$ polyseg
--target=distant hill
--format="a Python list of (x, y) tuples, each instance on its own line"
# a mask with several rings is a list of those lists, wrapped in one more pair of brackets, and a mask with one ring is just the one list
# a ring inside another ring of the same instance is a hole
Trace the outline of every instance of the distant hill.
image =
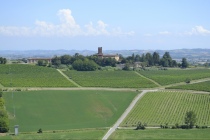
[[(173, 59), (180, 59), (184, 57), (185, 57), (188, 59), (193, 59), (206, 60), (210, 59), (210, 49), (201, 49), (197, 48), (199, 49), (184, 49), (166, 50), (103, 50), (103, 53), (106, 54), (121, 54), (126, 57), (127, 56), (134, 54), (141, 54), (149, 52), (152, 53), (155, 51), (157, 52), (162, 56), (166, 51), (169, 52)], [(5, 57), (9, 59), (29, 58), (32, 57), (52, 57), (56, 55), (58, 56), (66, 54), (73, 55), (76, 53), (78, 53), (86, 56), (88, 55), (92, 55), (97, 53), (97, 47), (96, 50), (92, 51), (94, 50), (29, 50), (23, 51), (15, 50), (17, 51), (11, 50), (6, 50), (0, 51), (0, 55), (1, 57)]]

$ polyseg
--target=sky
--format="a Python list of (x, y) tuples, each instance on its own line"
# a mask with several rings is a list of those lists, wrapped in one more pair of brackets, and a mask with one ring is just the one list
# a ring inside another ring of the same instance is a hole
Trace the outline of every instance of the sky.
[(98, 47), (103, 47), (104, 50), (162, 50), (204, 48), (210, 49), (210, 0), (4, 0), (0, 0), (0, 50), (58, 50), (62, 49), (69, 50), (97, 50)]

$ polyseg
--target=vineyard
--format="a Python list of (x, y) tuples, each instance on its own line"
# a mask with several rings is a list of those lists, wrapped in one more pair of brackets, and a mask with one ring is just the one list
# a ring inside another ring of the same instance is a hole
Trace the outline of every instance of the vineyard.
[(182, 82), (186, 82), (184, 81), (188, 78), (192, 80), (200, 79), (205, 78), (206, 78), (210, 77), (210, 69), (187, 69), (173, 70), (169, 69), (171, 70), (157, 70), (143, 71), (139, 71), (139, 73), (155, 81), (161, 85), (167, 85)]
[(175, 125), (176, 123), (180, 124), (184, 124), (184, 120), (185, 114), (187, 111), (191, 111), (191, 110), (195, 112), (197, 116), (197, 124), (200, 125), (210, 125), (210, 96), (206, 94), (207, 95), (201, 94), (196, 94), (180, 92), (165, 92), (161, 91), (159, 92), (151, 92), (146, 94), (137, 104), (126, 118), (121, 125), (122, 126), (136, 126), (137, 122), (142, 121), (140, 122), (146, 123), (150, 126), (160, 126), (160, 124), (164, 124), (168, 123), (170, 125)]
[(180, 89), (189, 90), (204, 91), (210, 92), (210, 81), (205, 81), (207, 82), (203, 82), (192, 84), (181, 85), (177, 86), (167, 87), (169, 89)]
[(56, 69), (44, 67), (37, 66), (31, 65), (24, 65), (16, 64), (12, 64), (10, 65), (0, 65), (0, 82), (3, 86), (8, 87), (74, 87), (74, 85), (69, 81), (62, 76)]
[(64, 73), (77, 83), (82, 86), (87, 87), (104, 87), (123, 88), (149, 88), (156, 87), (156, 85), (150, 81), (146, 79), (139, 76), (132, 71), (65, 71)]

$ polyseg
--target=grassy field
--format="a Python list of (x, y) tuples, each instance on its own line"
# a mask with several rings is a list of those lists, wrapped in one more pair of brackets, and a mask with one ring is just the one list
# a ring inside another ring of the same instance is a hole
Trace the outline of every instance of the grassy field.
[[(137, 94), (136, 92), (110, 91), (26, 91), (22, 92), (14, 92), (13, 99), (11, 92), (4, 93), (4, 97), (6, 101), (6, 108), (10, 115), (10, 125), (12, 132), (14, 125), (20, 125), (19, 132), (25, 132), (36, 131), (41, 127), (43, 131), (50, 130), (64, 130), (71, 129), (90, 128), (109, 127), (117, 120)], [(13, 117), (15, 113), (15, 118)]]
[(8, 87), (53, 87), (74, 87), (75, 85), (73, 84), (61, 75), (56, 69), (45, 67), (37, 66), (33, 65), (15, 64), (9, 64), (7, 65), (0, 65), (0, 82), (3, 86)]
[(186, 79), (189, 78), (192, 80), (194, 80), (204, 78), (209, 78), (210, 76), (210, 69), (171, 69), (167, 70), (157, 70), (143, 71), (139, 71), (139, 73), (155, 81), (161, 85), (167, 85), (181, 82), (185, 82)]
[(159, 91), (161, 92), (151, 92), (146, 94), (137, 104), (126, 118), (121, 125), (122, 126), (136, 126), (136, 124), (140, 121), (144, 123), (147, 123), (148, 126), (160, 126), (160, 124), (164, 124), (168, 123), (170, 125), (175, 125), (177, 122), (179, 125), (184, 124), (184, 118), (187, 111), (191, 111), (191, 110), (195, 112), (197, 116), (197, 123), (195, 123), (202, 126), (205, 125), (210, 125), (210, 96), (207, 94), (195, 94), (180, 92), (166, 92), (168, 91), (163, 92)]
[(184, 139), (195, 140), (202, 140), (206, 139), (206, 140), (210, 138), (210, 129), (193, 129), (189, 130), (175, 129), (147, 129), (145, 130), (118, 130), (113, 133), (109, 139), (112, 140), (122, 140), (145, 139), (149, 139), (147, 140), (154, 139), (161, 139), (159, 140), (168, 139), (181, 139), (186, 140)]
[(192, 84), (181, 85), (177, 86), (167, 87), (167, 89), (180, 89), (189, 90), (204, 91), (210, 92), (210, 81), (205, 81), (207, 82), (203, 82)]
[(150, 81), (146, 79), (139, 76), (132, 71), (84, 71), (65, 71), (64, 73), (70, 77), (77, 83), (82, 86), (87, 87), (105, 87), (124, 88), (149, 88), (156, 87), (156, 85)]
[(7, 135), (9, 136), (0, 136), (0, 140), (2, 139), (3, 140), (34, 140), (41, 139), (43, 140), (52, 139), (58, 140), (69, 139), (67, 140), (71, 139), (76, 140), (74, 139), (79, 139), (88, 140), (86, 139), (95, 140), (101, 140), (102, 138), (105, 134), (107, 130), (108, 129), (101, 129), (95, 130), (97, 129), (89, 130), (82, 130), (78, 129), (80, 130), (75, 130), (67, 132), (63, 132), (49, 133), (44, 132), (41, 134), (33, 133), (25, 134), (21, 134), (21, 133), (17, 136)]

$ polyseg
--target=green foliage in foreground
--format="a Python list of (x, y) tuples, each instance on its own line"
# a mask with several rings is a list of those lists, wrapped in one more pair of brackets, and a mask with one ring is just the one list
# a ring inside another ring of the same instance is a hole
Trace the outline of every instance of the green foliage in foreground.
[(167, 85), (182, 82), (186, 82), (184, 81), (188, 78), (192, 80), (200, 79), (202, 78), (206, 78), (210, 77), (210, 69), (183, 69), (175, 70), (172, 69), (168, 70), (156, 70), (144, 71), (140, 71), (139, 73), (155, 81), (161, 85)]
[(5, 109), (5, 102), (2, 96), (3, 96), (3, 93), (1, 88), (0, 90), (0, 133), (4, 133), (9, 131), (9, 120), (7, 112)]
[[(95, 90), (91, 91), (34, 91), (14, 92), (14, 97), (12, 100), (11, 92), (5, 93), (4, 97), (6, 101), (6, 108), (10, 115), (10, 126), (12, 131), (15, 125), (19, 125), (20, 132), (29, 132), (33, 131), (36, 132), (40, 127), (43, 131), (52, 130), (64, 130), (73, 129), (88, 128), (109, 127), (114, 124), (137, 94), (138, 93), (133, 92), (113, 91), (98, 91)], [(15, 118), (13, 117), (14, 111), (15, 106)]]
[(189, 90), (204, 91), (210, 92), (210, 81), (205, 81), (207, 82), (203, 82), (192, 84), (181, 85), (177, 86), (167, 87), (167, 89), (180, 89)]
[(196, 94), (180, 92), (169, 92), (165, 91), (167, 92), (152, 92), (148, 93), (140, 100), (139, 101), (134, 108), (120, 126), (136, 126), (136, 124), (140, 121), (144, 123), (147, 123), (148, 126), (160, 126), (160, 124), (165, 124), (167, 123), (172, 126), (176, 124), (177, 122), (180, 126), (181, 125), (185, 124), (184, 119), (187, 111), (192, 111), (196, 113), (197, 119), (196, 125), (200, 125), (201, 126), (206, 125), (210, 125), (210, 96), (207, 94)]
[(42, 139), (43, 140), (53, 139), (56, 140), (71, 139), (76, 140), (74, 139), (79, 139), (88, 140), (86, 139), (93, 140), (101, 140), (102, 138), (105, 134), (107, 130), (105, 129), (97, 129), (89, 130), (85, 129), (87, 130), (74, 130), (67, 132), (62, 132), (50, 133), (44, 132), (41, 134), (34, 133), (30, 134), (20, 134), (16, 136), (8, 135), (10, 136), (0, 136), (0, 140), (2, 139), (3, 140), (36, 140)]
[(209, 139), (210, 137), (210, 132), (209, 134), (210, 129), (192, 129), (188, 130), (178, 129), (148, 129), (144, 130), (118, 130), (113, 133), (110, 137), (109, 139), (115, 140), (123, 140), (130, 139), (128, 140), (139, 139), (149, 139), (147, 140), (154, 139), (161, 139), (159, 140), (168, 139), (189, 139), (193, 140), (198, 139), (198, 140)]
[(65, 71), (64, 73), (74, 80), (77, 83), (82, 86), (87, 87), (105, 87), (124, 88), (147, 88), (156, 87), (156, 85), (150, 81), (146, 79), (139, 76), (132, 71), (83, 71), (85, 72), (77, 71)]
[(69, 81), (62, 76), (56, 69), (45, 67), (36, 66), (32, 65), (16, 64), (9, 64), (7, 65), (0, 65), (0, 82), (3, 86), (8, 87), (53, 87), (74, 87), (74, 85)]

